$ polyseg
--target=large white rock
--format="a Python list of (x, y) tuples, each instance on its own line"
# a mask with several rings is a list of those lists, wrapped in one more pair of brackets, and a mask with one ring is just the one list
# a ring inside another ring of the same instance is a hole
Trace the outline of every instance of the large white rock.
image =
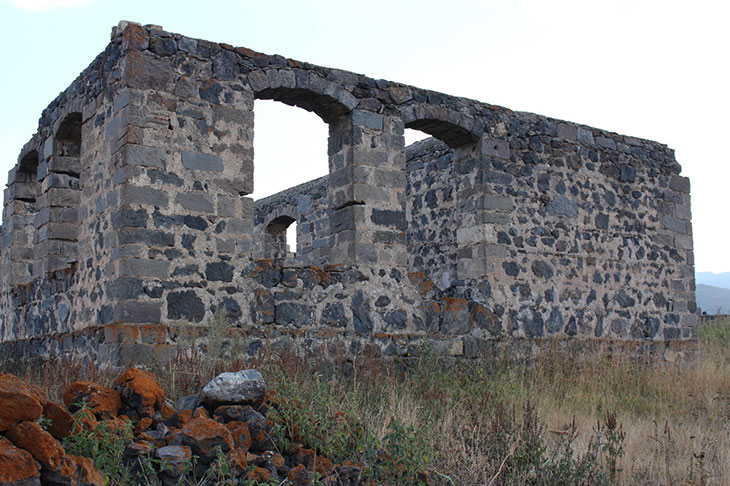
[(253, 369), (249, 369), (236, 372), (228, 372), (222, 373), (209, 382), (203, 389), (200, 395), (200, 401), (210, 404), (249, 404), (263, 399), (266, 389), (266, 383), (261, 374), (257, 371)]

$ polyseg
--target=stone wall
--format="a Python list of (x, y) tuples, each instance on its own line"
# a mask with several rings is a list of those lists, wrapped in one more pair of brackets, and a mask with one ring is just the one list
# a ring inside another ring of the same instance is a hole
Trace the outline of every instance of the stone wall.
[(446, 289), (458, 278), (457, 237), (454, 214), (457, 207), (457, 194), (453, 178), (454, 166), (452, 149), (434, 138), (430, 138), (407, 147), (407, 214), (408, 232), (407, 243), (409, 268), (423, 272), (441, 289)]
[(505, 331), (515, 336), (575, 335), (624, 339), (671, 339), (692, 337), (696, 326), (688, 180), (678, 175), (679, 168), (670, 150), (653, 143), (529, 115), (503, 116), (496, 130), (505, 131), (510, 145), (482, 146), (482, 158), (455, 162), (444, 146), (422, 143), (424, 155), (409, 160), (408, 168), (410, 194), (409, 245), (411, 264), (444, 287), (465, 288), (464, 292), (478, 292), (494, 311), (505, 309)]
[[(254, 205), (254, 237), (255, 245), (254, 258), (262, 259), (287, 257), (287, 247), (297, 248), (296, 257), (301, 262), (315, 262), (324, 260), (329, 242), (329, 202), (327, 197), (328, 181), (327, 177), (322, 177), (315, 180), (299, 185), (276, 194), (256, 201)], [(286, 242), (286, 228), (296, 221), (296, 242)]]
[[(689, 185), (670, 149), (660, 144), (351, 73), (168, 33), (159, 27), (122, 22), (113, 32), (111, 44), (47, 110), (9, 177), (1, 235), (0, 336), (10, 347), (51, 351), (64, 336), (96, 336), (85, 341), (111, 361), (149, 355), (176, 342), (177, 329), (190, 324), (200, 330), (220, 314), (237, 333), (311, 350), (333, 341), (346, 354), (370, 349), (398, 355), (424, 343), (457, 354), (478, 355), (498, 341), (544, 339), (633, 343), (642, 348), (692, 341), (696, 333)], [(253, 100), (272, 99), (317, 113), (329, 126), (329, 176), (253, 203)], [(419, 129), (435, 137), (405, 150), (403, 128)], [(297, 256), (287, 255), (283, 233), (290, 223), (297, 221)]]

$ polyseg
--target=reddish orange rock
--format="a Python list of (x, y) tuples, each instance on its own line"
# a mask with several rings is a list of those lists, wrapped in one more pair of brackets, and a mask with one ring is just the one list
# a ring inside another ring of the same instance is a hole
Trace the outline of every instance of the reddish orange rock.
[(43, 412), (43, 405), (46, 401), (44, 392), (37, 387), (26, 383), (15, 375), (0, 373), (0, 432), (7, 430), (17, 424), (24, 421), (31, 421), (40, 417)]
[(198, 418), (204, 418), (209, 419), (210, 417), (207, 411), (204, 407), (198, 407), (194, 410), (193, 415), (193, 417), (197, 419)]
[(314, 468), (315, 472), (319, 473), (320, 477), (325, 477), (330, 475), (334, 469), (334, 465), (332, 461), (326, 457), (322, 456), (317, 456), (315, 459)]
[(43, 468), (44, 484), (63, 484), (90, 486), (104, 486), (103, 476), (95, 467), (90, 459), (67, 455), (61, 444), (37, 424), (33, 422), (22, 422), (9, 430), (6, 435), (16, 446), (26, 450), (40, 463)]
[(181, 425), (186, 423), (193, 419), (193, 411), (188, 409), (184, 409), (186, 410), (179, 411), (177, 414), (177, 420)]
[(46, 396), (44, 391), (40, 388), (34, 385), (29, 384), (20, 378), (12, 374), (4, 373), (0, 373), (0, 390), (14, 390), (21, 391), (37, 400), (42, 406), (46, 401)]
[[(0, 483), (5, 484), (33, 484), (33, 478), (39, 478), (39, 466), (30, 453), (22, 449), (16, 447), (8, 440), (0, 435)], [(37, 479), (34, 484), (39, 484)]]
[(57, 439), (61, 440), (70, 435), (73, 427), (73, 418), (66, 408), (54, 402), (48, 401), (43, 407), (43, 416), (50, 421), (50, 425), (47, 430)]
[(173, 445), (175, 442), (176, 437), (180, 430), (179, 428), (175, 427), (169, 427), (168, 430), (168, 434), (166, 438), (167, 445)]
[(228, 463), (232, 470), (233, 475), (238, 476), (242, 474), (248, 469), (247, 455), (245, 450), (237, 448), (229, 452), (226, 457)]
[(88, 486), (105, 486), (104, 476), (95, 466), (93, 462), (90, 458), (78, 456), (70, 455), (68, 456), (75, 465), (75, 473), (72, 479), (72, 484)]
[(268, 469), (263, 468), (257, 467), (246, 475), (246, 479), (249, 480), (260, 483), (264, 483), (270, 479), (271, 473)]
[(309, 485), (312, 480), (312, 475), (308, 469), (302, 464), (300, 464), (292, 468), (287, 477), (287, 479), (292, 486), (304, 486)]
[(144, 417), (136, 424), (134, 430), (134, 434), (137, 435), (144, 431), (145, 431), (153, 424), (153, 420), (152, 419), (148, 417)]
[(153, 414), (155, 410), (159, 410), (164, 402), (165, 399), (164, 392), (155, 377), (149, 372), (135, 368), (130, 368), (119, 376), (115, 383), (115, 388), (119, 393), (123, 402), (129, 407), (136, 410), (141, 416), (149, 416)]
[(135, 458), (141, 455), (146, 455), (148, 456), (155, 452), (155, 448), (150, 442), (142, 440), (136, 439), (136, 442), (131, 443), (126, 445), (124, 452), (124, 457)]
[(234, 448), (233, 438), (226, 426), (213, 420), (201, 417), (192, 420), (183, 425), (178, 435), (183, 444), (191, 447), (193, 454), (198, 455), (203, 463), (210, 461), (216, 454), (216, 447), (220, 447), (222, 452), (226, 453)]
[(98, 422), (92, 413), (88, 410), (84, 411), (78, 411), (73, 418), (72, 433), (77, 433), (81, 431), (94, 431), (98, 423)]
[(37, 424), (33, 422), (26, 421), (16, 425), (7, 431), (7, 436), (16, 446), (26, 450), (43, 466), (52, 470), (64, 469), (65, 461), (67, 457), (65, 451), (59, 442)]
[(247, 452), (251, 448), (252, 440), (248, 427), (244, 422), (237, 421), (226, 423), (226, 426), (231, 433), (234, 441), (234, 445), (236, 448), (240, 448)]
[(72, 384), (64, 390), (63, 399), (64, 403), (70, 412), (73, 413), (78, 410), (80, 403), (86, 403), (98, 420), (108, 420), (117, 416), (121, 405), (121, 399), (119, 394), (115, 390), (104, 387), (94, 382), (80, 381)]
[(300, 448), (296, 454), (294, 458), (294, 463), (303, 465), (309, 470), (314, 470), (315, 456), (314, 450), (305, 448)]
[(176, 411), (174, 407), (167, 401), (164, 401), (161, 407), (160, 411), (162, 415), (163, 420), (167, 420), (171, 418), (175, 415)]

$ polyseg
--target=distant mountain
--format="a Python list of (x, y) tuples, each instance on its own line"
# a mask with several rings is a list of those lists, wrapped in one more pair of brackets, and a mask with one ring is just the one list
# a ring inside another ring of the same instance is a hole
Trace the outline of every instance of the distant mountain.
[(730, 289), (717, 287), (703, 284), (696, 284), (696, 296), (697, 306), (704, 312), (708, 314), (730, 314)]
[(716, 274), (711, 272), (696, 272), (696, 284), (704, 284), (710, 286), (719, 287), (727, 289), (730, 289), (730, 272), (720, 273)]

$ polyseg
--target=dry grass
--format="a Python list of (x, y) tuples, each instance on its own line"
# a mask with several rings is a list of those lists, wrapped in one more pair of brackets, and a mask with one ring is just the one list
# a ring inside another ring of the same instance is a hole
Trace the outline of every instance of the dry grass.
[[(610, 458), (604, 447), (607, 439), (606, 413), (615, 413), (625, 436), (614, 484), (693, 485), (730, 485), (730, 321), (701, 324), (700, 335), (701, 356), (694, 367), (641, 363), (598, 355), (582, 360), (568, 358), (555, 351), (544, 352), (528, 367), (506, 361), (480, 362), (460, 361), (427, 354), (404, 363), (366, 358), (353, 362), (307, 362), (296, 357), (264, 355), (252, 360), (221, 358), (219, 352), (191, 350), (157, 372), (161, 382), (172, 399), (196, 392), (218, 372), (252, 366), (260, 369), (278, 394), (299, 400), (319, 426), (326, 428), (327, 421), (342, 411), (375, 438), (382, 440), (388, 436), (393, 419), (416, 433), (423, 449), (421, 459), (434, 473), (434, 481), (439, 484), (487, 485), (520, 442), (525, 426), (523, 411), (534, 405), (540, 420), (531, 438), (545, 449), (545, 458), (557, 461), (564, 450), (577, 459), (596, 452), (590, 463), (607, 475)], [(17, 361), (4, 366), (48, 390), (50, 398), (59, 399), (64, 387), (79, 378), (111, 384), (112, 374), (93, 366), (55, 362), (34, 366), (18, 366)], [(522, 480), (506, 483), (504, 467), (493, 484), (535, 484), (528, 479), (538, 473), (526, 473)], [(577, 482), (573, 484), (602, 484), (595, 482)]]

